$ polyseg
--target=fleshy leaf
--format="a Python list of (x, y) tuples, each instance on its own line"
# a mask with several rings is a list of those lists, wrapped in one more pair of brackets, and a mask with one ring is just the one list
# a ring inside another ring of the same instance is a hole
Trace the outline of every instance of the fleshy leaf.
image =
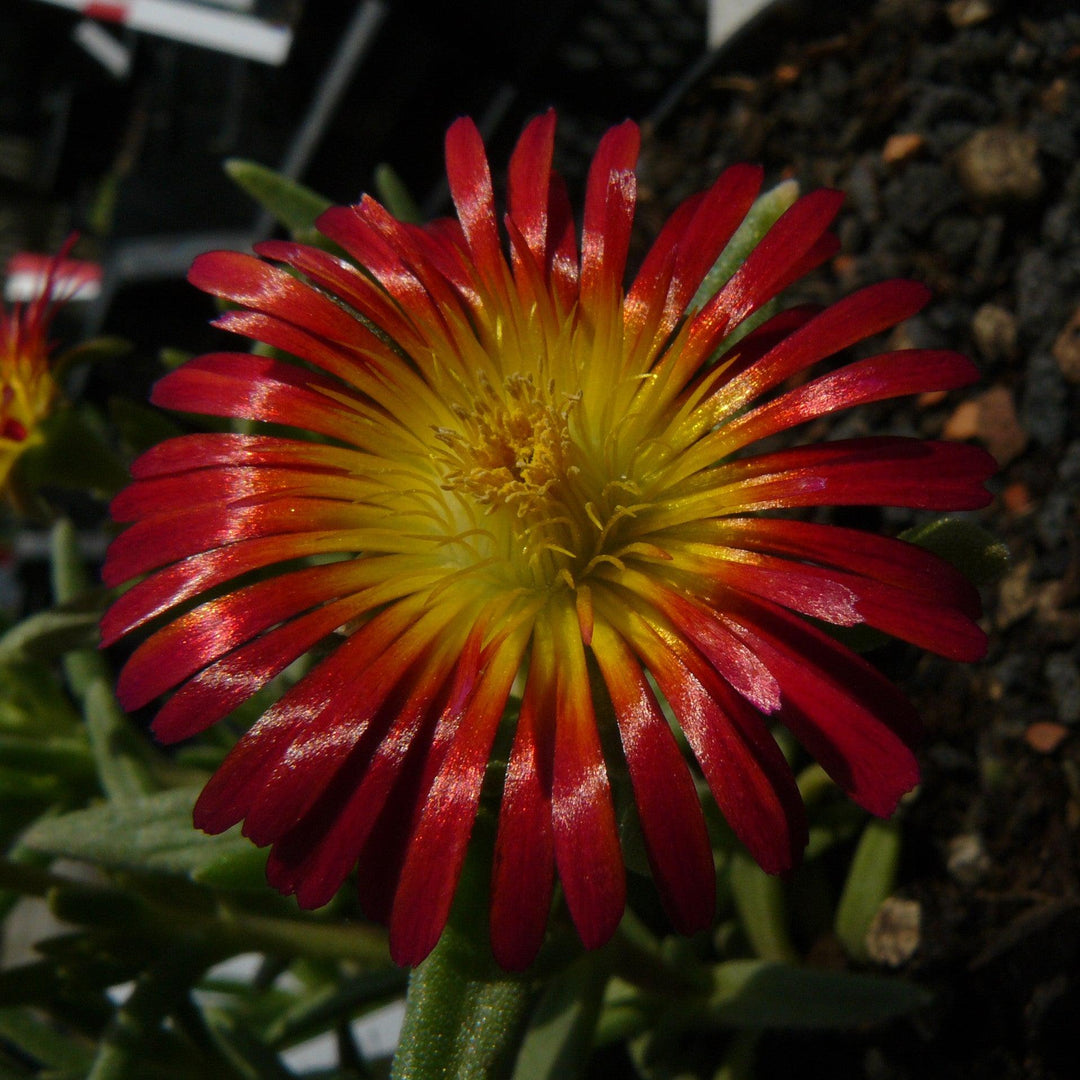
[(38, 822), (22, 837), (25, 847), (47, 854), (94, 862), (112, 869), (137, 869), (192, 876), (230, 855), (243, 856), (251, 846), (236, 828), (213, 838), (192, 828), (191, 809), (198, 794), (197, 789), (182, 788), (95, 806)]
[(835, 918), (835, 933), (848, 954), (859, 961), (867, 958), (866, 936), (872, 921), (881, 904), (894, 891), (901, 843), (900, 830), (896, 819), (884, 820), (871, 820), (864, 830), (852, 859)]
[(331, 204), (330, 200), (295, 181), (287, 178), (267, 167), (251, 161), (233, 158), (224, 163), (225, 171), (233, 181), (294, 235), (312, 233), (315, 221)]
[(930, 994), (922, 988), (901, 979), (797, 967), (768, 961), (734, 960), (719, 965), (714, 971), (714, 993), (700, 1018), (724, 1027), (748, 1027), (814, 1030), (843, 1030), (885, 1021), (925, 1006), (932, 1000)]
[(987, 585), (999, 580), (1009, 568), (1010, 555), (1006, 545), (976, 523), (966, 519), (943, 517), (903, 532), (900, 538), (935, 553), (957, 568), (976, 584)]

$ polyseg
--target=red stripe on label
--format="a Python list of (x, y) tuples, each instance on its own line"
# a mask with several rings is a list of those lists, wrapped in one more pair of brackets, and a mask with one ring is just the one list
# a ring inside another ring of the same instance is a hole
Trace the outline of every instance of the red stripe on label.
[(104, 0), (92, 0), (83, 7), (82, 12), (86, 17), (118, 23), (126, 22), (128, 14), (128, 8), (125, 4), (104, 2)]

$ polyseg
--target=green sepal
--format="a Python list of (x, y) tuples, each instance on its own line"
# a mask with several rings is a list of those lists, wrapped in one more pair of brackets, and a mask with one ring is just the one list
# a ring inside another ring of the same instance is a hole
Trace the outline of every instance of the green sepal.
[(795, 202), (799, 195), (799, 184), (794, 180), (786, 180), (758, 197), (740, 225), (700, 284), (687, 308), (687, 314), (692, 314), (704, 307), (708, 302), (727, 282), (739, 268), (783, 213)]
[(867, 960), (866, 936), (874, 917), (881, 905), (895, 891), (901, 844), (901, 832), (898, 820), (894, 818), (887, 820), (871, 819), (864, 829), (851, 862), (835, 916), (834, 931), (848, 955), (857, 960)]

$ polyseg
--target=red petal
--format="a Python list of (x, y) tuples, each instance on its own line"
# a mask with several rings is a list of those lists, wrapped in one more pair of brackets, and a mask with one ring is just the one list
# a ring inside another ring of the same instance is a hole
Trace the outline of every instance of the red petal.
[(597, 627), (594, 652), (614, 707), (650, 864), (668, 916), (679, 933), (691, 934), (710, 926), (715, 910), (715, 875), (712, 851), (696, 787), (661, 709), (634, 656), (625, 643), (606, 624)]
[(126, 709), (134, 711), (200, 669), (269, 627), (324, 602), (336, 599), (344, 592), (352, 592), (355, 588), (351, 564), (346, 562), (305, 569), (259, 582), (196, 607), (160, 630), (137, 648), (125, 666), (118, 683), (118, 694)]
[[(320, 249), (284, 240), (269, 240), (256, 245), (255, 251), (265, 258), (283, 262), (299, 271), (318, 285), (346, 302), (408, 351), (422, 345), (423, 340), (386, 293), (377, 285), (351, 265)], [(379, 355), (387, 355), (385, 347), (373, 334), (366, 339)]]
[(103, 572), (105, 584), (115, 585), (172, 562), (234, 542), (274, 536), (281, 537), (280, 559), (291, 557), (289, 536), (300, 534), (356, 529), (357, 509), (337, 500), (286, 499), (233, 508), (226, 514), (218, 507), (195, 507), (157, 516), (134, 524), (113, 541), (109, 548)]
[(737, 165), (725, 170), (706, 194), (684, 202), (671, 217), (645, 259), (626, 300), (628, 332), (643, 326), (647, 319), (654, 324), (647, 332), (654, 343), (668, 335), (685, 312), (698, 287), (750, 209), (761, 185), (763, 171), (757, 166)]
[(640, 144), (638, 127), (629, 120), (605, 133), (591, 164), (587, 183), (582, 242), (581, 285), (581, 302), (584, 309), (593, 314), (610, 306), (621, 291), (636, 196), (635, 168)]
[(362, 345), (370, 338), (370, 333), (357, 318), (342, 307), (285, 271), (270, 265), (252, 256), (237, 252), (217, 251), (198, 256), (189, 270), (188, 279), (197, 288), (245, 307), (277, 316), (320, 337), (351, 346)]
[(926, 350), (910, 350), (879, 355), (847, 366), (781, 395), (772, 401), (734, 419), (724, 426), (709, 440), (719, 446), (714, 460), (759, 439), (839, 410), (904, 395), (963, 387), (978, 380), (979, 372), (970, 360), (958, 353)]
[(510, 160), (508, 178), (508, 198), (509, 214), (537, 265), (546, 268), (549, 262), (549, 198), (555, 127), (555, 115), (552, 109), (542, 116), (536, 117), (526, 126), (517, 143)]
[(861, 531), (837, 526), (774, 518), (725, 518), (710, 525), (721, 542), (757, 551), (778, 553), (867, 576), (957, 609), (975, 619), (981, 612), (979, 593), (966, 577), (942, 558), (914, 544)]
[(550, 909), (554, 879), (554, 847), (551, 805), (555, 687), (553, 643), (538, 625), (530, 652), (530, 668), (505, 779), (499, 816), (491, 888), (491, 940), (493, 953), (500, 966), (508, 970), (522, 970), (532, 962), (542, 943)]
[(916, 282), (898, 279), (870, 285), (840, 300), (822, 311), (781, 341), (749, 369), (732, 370), (722, 387), (709, 402), (708, 411), (714, 422), (727, 420), (749, 401), (823, 359), (894, 326), (913, 315), (925, 305), (930, 296), (929, 290)]
[(273, 436), (225, 433), (197, 433), (175, 437), (158, 444), (137, 458), (131, 468), (133, 479), (145, 479), (218, 466), (294, 466), (357, 471), (357, 462), (362, 460), (355, 451), (302, 440), (294, 440)]
[(162, 378), (155, 386), (151, 398), (154, 404), (175, 410), (279, 423), (345, 441), (352, 437), (370, 437), (369, 429), (361, 424), (361, 416), (366, 410), (358, 399), (350, 407), (341, 404), (351, 396), (344, 386), (296, 366), (249, 354), (212, 354), (188, 361), (184, 366)]
[(395, 962), (404, 965), (416, 965), (433, 949), (445, 925), (471, 833), (491, 746), (527, 641), (527, 631), (519, 630), (494, 648), (472, 695), (458, 709), (460, 725), (432, 783), (410, 842), (396, 893), (390, 924), (390, 950)]
[(869, 811), (884, 817), (892, 813), (900, 797), (918, 782), (918, 766), (910, 747), (918, 740), (920, 725), (913, 708), (892, 684), (866, 662), (796, 616), (768, 604), (743, 598), (738, 612), (725, 616), (734, 631), (761, 655), (783, 685), (784, 703), (778, 717), (853, 800)]
[[(220, 832), (246, 817), (245, 833), (260, 843), (272, 842), (295, 824), (318, 795), (330, 774), (363, 737), (369, 741), (386, 726), (370, 723), (410, 660), (424, 647), (414, 634), (408, 648), (395, 652), (395, 642), (406, 633), (421, 604), (412, 597), (385, 610), (352, 635), (272, 706), (236, 744), (204, 789), (195, 807), (195, 825), (209, 832)], [(296, 787), (293, 797), (286, 799), (283, 793)], [(250, 816), (256, 807), (262, 807), (254, 821)], [(375, 673), (375, 663), (386, 669)]]
[(451, 192), (466, 239), (478, 269), (490, 284), (501, 282), (505, 276), (505, 268), (499, 240), (490, 172), (482, 140), (474, 123), (464, 116), (453, 123), (446, 136), (446, 168)]
[(369, 602), (356, 596), (347, 598), (299, 617), (261, 636), (200, 671), (170, 697), (155, 717), (151, 728), (158, 741), (169, 743), (188, 738), (212, 726), (265, 686), (275, 676), (329, 634), (368, 608)]
[[(987, 505), (992, 498), (983, 485), (997, 470), (997, 464), (987, 452), (976, 446), (900, 437), (878, 437), (817, 444), (748, 458), (716, 470), (715, 479), (731, 477), (729, 490), (739, 509), (828, 505), (883, 505), (939, 510), (977, 509)], [(726, 490), (720, 500), (728, 502)]]
[[(808, 840), (805, 812), (793, 776), (759, 714), (718, 677), (695, 649), (679, 639), (663, 640), (659, 633), (640, 621), (628, 640), (655, 679), (671, 706), (695, 754), (722, 814), (759, 864), (769, 873), (779, 873), (791, 868)], [(607, 609), (605, 613), (625, 622), (624, 614)]]
[(380, 817), (418, 741), (426, 742), (439, 711), (437, 700), (452, 672), (450, 660), (458, 657), (444, 649), (419, 674), (404, 705), (370, 757), (353, 755), (329, 785), (326, 792), (298, 824), (275, 843), (266, 869), (269, 882), (284, 894), (295, 894), (301, 907), (318, 908), (330, 900), (357, 861)]
[(790, 283), (794, 270), (802, 271), (801, 262), (814, 248), (838, 211), (844, 197), (839, 192), (821, 189), (799, 199), (781, 216), (736, 272), (693, 321), (682, 364), (692, 369), (705, 360), (719, 345), (724, 335)]
[(621, 919), (625, 903), (625, 877), (608, 777), (597, 730), (587, 668), (575, 610), (571, 607), (554, 614), (556, 703), (554, 756), (552, 790), (552, 813), (556, 863), (571, 917), (586, 948), (597, 948), (609, 939)]

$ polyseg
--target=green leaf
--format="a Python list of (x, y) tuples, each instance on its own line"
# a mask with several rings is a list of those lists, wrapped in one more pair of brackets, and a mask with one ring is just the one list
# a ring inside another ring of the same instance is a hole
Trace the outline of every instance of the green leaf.
[(24, 1008), (0, 1008), (0, 1040), (17, 1047), (26, 1056), (35, 1060), (54, 1077), (65, 1076), (75, 1078), (84, 1077), (93, 1059), (90, 1046), (63, 1032), (58, 1026), (45, 1022), (39, 1015)]
[(53, 362), (53, 372), (58, 375), (72, 366), (83, 363), (93, 363), (118, 359), (131, 353), (133, 348), (131, 342), (116, 336), (99, 336), (76, 345), (57, 355)]
[(534, 991), (528, 976), (501, 971), (494, 962), (486, 932), (487, 888), (490, 877), (490, 860), (483, 853), (491, 844), (474, 833), (449, 921), (433, 951), (410, 975), (403, 1029), (391, 1073), (392, 1080), (490, 1080), (507, 1075), (513, 1063)]
[(95, 759), (102, 788), (110, 799), (120, 801), (136, 801), (156, 788), (149, 766), (150, 747), (137, 733), (116, 700), (111, 679), (100, 677), (93, 680), (87, 688), (84, 701), (87, 730)]
[(756, 954), (764, 960), (794, 961), (799, 957), (789, 935), (784, 886), (777, 876), (766, 874), (745, 852), (739, 851), (732, 857), (730, 865), (730, 888), (742, 926)]
[(702, 281), (687, 309), (688, 314), (699, 310), (720, 290), (746, 260), (750, 253), (760, 242), (776, 221), (798, 199), (799, 187), (795, 180), (786, 180), (757, 198), (746, 217)]
[(683, 1022), (695, 1026), (701, 1023), (725, 1027), (841, 1030), (885, 1021), (926, 1006), (932, 999), (927, 991), (909, 982), (895, 978), (804, 968), (769, 961), (734, 960), (718, 965), (714, 970), (714, 987), (712, 996), (703, 1008), (679, 1007)]
[(567, 970), (548, 982), (533, 1013), (518, 1055), (512, 1080), (573, 1080), (584, 1073), (592, 1046), (608, 975), (602, 956), (594, 952), (581, 957)]
[(100, 616), (97, 611), (76, 610), (60, 607), (31, 615), (15, 625), (0, 637), (0, 664), (37, 660), (50, 662), (72, 649), (95, 647), (98, 640), (97, 626)]
[(331, 205), (330, 200), (260, 164), (243, 159), (228, 159), (223, 166), (231, 179), (295, 236), (313, 230), (316, 219)]
[(240, 1019), (223, 1009), (213, 1007), (202, 1010), (210, 1032), (223, 1055), (236, 1071), (237, 1076), (250, 1080), (289, 1080), (296, 1075), (284, 1065), (279, 1057), (252, 1031), (248, 1029)]
[(23, 837), (23, 844), (33, 850), (97, 863), (107, 868), (155, 871), (188, 876), (229, 854), (245, 851), (250, 845), (237, 828), (213, 837), (194, 830), (190, 814), (199, 790), (182, 788), (98, 805), (36, 823)]
[(901, 842), (899, 822), (895, 818), (887, 821), (873, 819), (866, 825), (852, 859), (835, 917), (835, 933), (849, 956), (859, 960), (867, 959), (866, 936), (875, 915), (884, 901), (895, 889)]
[(384, 163), (376, 166), (374, 173), (374, 184), (378, 198), (390, 213), (399, 220), (408, 223), (419, 224), (423, 222), (423, 214), (399, 176), (390, 165)]
[(319, 1033), (335, 1023), (362, 1015), (364, 1011), (382, 1006), (391, 1000), (398, 999), (405, 989), (407, 976), (404, 970), (395, 967), (367, 972), (354, 978), (340, 979), (303, 992), (295, 1003), (284, 1010), (265, 1029), (266, 1044), (276, 1047), (290, 1045)]
[(40, 426), (42, 441), (24, 453), (17, 463), (21, 481), (33, 489), (57, 487), (91, 493), (100, 498), (109, 498), (129, 483), (129, 472), (100, 434), (101, 426), (88, 407), (67, 406), (56, 409)]
[(952, 564), (977, 585), (987, 585), (999, 580), (1008, 570), (1010, 558), (1007, 546), (982, 527), (970, 520), (944, 517), (903, 532), (901, 538), (933, 552)]

